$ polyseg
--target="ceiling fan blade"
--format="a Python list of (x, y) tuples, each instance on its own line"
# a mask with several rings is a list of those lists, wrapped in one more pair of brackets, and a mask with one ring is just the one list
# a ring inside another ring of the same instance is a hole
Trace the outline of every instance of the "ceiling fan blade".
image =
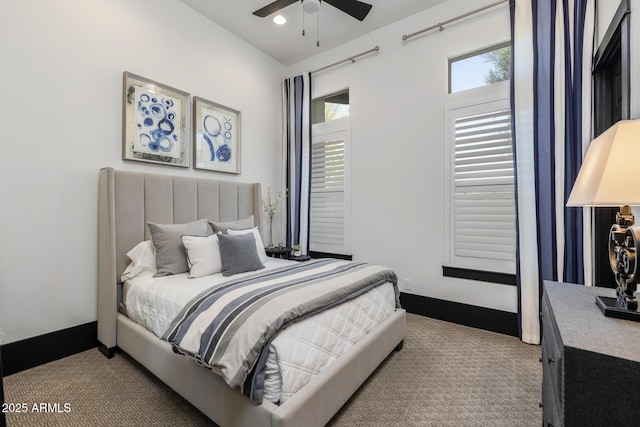
[(325, 2), (333, 6), (355, 18), (361, 21), (363, 21), (371, 9), (373, 5), (356, 0), (322, 0)]
[(253, 14), (259, 17), (265, 17), (278, 11), (290, 5), (299, 1), (300, 0), (277, 0), (264, 7), (253, 12)]

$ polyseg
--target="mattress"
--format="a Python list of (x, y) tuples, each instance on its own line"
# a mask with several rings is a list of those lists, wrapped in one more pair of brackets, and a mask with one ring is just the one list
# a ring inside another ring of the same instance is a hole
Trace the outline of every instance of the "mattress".
[[(309, 317), (282, 330), (271, 343), (268, 350), (264, 398), (276, 404), (282, 403), (361, 338), (383, 321), (395, 310), (395, 293), (392, 285), (387, 283), (343, 304)], [(165, 277), (154, 277), (150, 274), (138, 276), (124, 283), (122, 312), (131, 319), (160, 337), (183, 307), (200, 293), (229, 279), (218, 274), (190, 280), (186, 273)], [(267, 271), (295, 262), (271, 258), (264, 264)], [(242, 275), (233, 276), (239, 279)]]

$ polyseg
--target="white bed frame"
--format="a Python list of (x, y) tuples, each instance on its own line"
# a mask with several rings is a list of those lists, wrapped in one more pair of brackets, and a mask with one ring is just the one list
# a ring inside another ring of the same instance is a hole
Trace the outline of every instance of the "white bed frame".
[(405, 335), (406, 311), (398, 310), (330, 365), (281, 406), (266, 401), (258, 406), (237, 390), (229, 388), (219, 376), (194, 363), (191, 359), (174, 353), (171, 345), (118, 312), (120, 276), (128, 263), (126, 253), (138, 243), (149, 238), (145, 225), (147, 221), (159, 223), (181, 223), (203, 218), (219, 221), (237, 220), (253, 214), (257, 224), (261, 218), (260, 185), (246, 183), (128, 172), (105, 168), (100, 171), (99, 198), (98, 336), (101, 351), (108, 357), (112, 356), (116, 348), (123, 350), (196, 407), (220, 426), (317, 426), (326, 424), (394, 348), (400, 348)]

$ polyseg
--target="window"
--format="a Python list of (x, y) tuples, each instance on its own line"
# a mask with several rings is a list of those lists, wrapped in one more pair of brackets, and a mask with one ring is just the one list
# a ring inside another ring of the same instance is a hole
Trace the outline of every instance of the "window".
[(497, 46), (492, 47), (461, 56), (449, 59), (449, 93), (453, 93), (505, 81), (510, 79), (511, 48), (509, 43), (505, 43)]
[(310, 251), (338, 255), (351, 255), (350, 232), (349, 175), (348, 171), (349, 147), (349, 122), (347, 117), (342, 119), (313, 125), (311, 157), (310, 228)]
[(515, 251), (516, 247), (515, 218), (514, 180), (509, 97), (499, 100), (447, 108), (446, 114), (448, 137), (448, 187), (445, 192), (448, 199), (446, 208), (449, 220), (446, 229), (445, 264), (451, 267), (511, 274), (515, 274)]
[(310, 252), (345, 257), (351, 256), (350, 228), (349, 166), (349, 139), (350, 135), (349, 104), (349, 89), (342, 91), (314, 99), (312, 103), (311, 183), (310, 202), (310, 235), (309, 248)]
[(514, 176), (511, 129), (509, 87), (511, 60), (510, 42), (501, 44), (449, 59), (449, 98), (456, 103), (445, 107), (445, 169), (445, 211), (446, 219), (443, 275), (448, 276), (515, 285), (516, 249)]
[(312, 100), (312, 124), (327, 122), (334, 120), (345, 118), (349, 116), (349, 90), (343, 91)]

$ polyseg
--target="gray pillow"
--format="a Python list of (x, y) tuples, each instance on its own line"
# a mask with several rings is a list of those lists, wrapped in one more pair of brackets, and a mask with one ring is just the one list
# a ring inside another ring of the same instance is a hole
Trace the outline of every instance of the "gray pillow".
[(218, 234), (223, 276), (230, 276), (235, 274), (263, 269), (264, 267), (257, 252), (255, 240), (253, 234), (234, 235)]
[(254, 221), (254, 217), (255, 216), (251, 215), (246, 218), (233, 221), (222, 222), (218, 222), (210, 221), (210, 223), (214, 233), (223, 232), (221, 233), (226, 233), (228, 229), (232, 229), (237, 230), (253, 228), (255, 226)]
[(164, 276), (182, 273), (189, 271), (185, 250), (180, 237), (184, 235), (205, 236), (210, 235), (208, 221), (204, 219), (196, 221), (183, 224), (157, 224), (149, 222), (147, 223), (149, 230), (156, 252), (156, 267), (157, 271), (156, 276)]

